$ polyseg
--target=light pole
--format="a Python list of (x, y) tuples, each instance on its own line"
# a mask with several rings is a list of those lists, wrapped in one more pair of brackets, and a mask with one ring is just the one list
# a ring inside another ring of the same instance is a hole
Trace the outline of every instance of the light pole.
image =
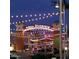
[(62, 0), (59, 0), (60, 8), (59, 7), (60, 11), (60, 20), (59, 18), (60, 24), (60, 50), (59, 48), (60, 52), (60, 59), (62, 59), (62, 37), (61, 39), (62, 35), (62, 30), (61, 32), (62, 28), (62, 25), (61, 27), (62, 23), (62, 17), (63, 19), (62, 12), (63, 8), (62, 4)]
[[(64, 59), (62, 57), (62, 25), (63, 15), (62, 10), (63, 12), (63, 1), (61, 0), (57, 1), (59, 2), (57, 5), (57, 6), (54, 7), (58, 8), (60, 9), (59, 10), (60, 14), (59, 19), (60, 31), (60, 37), (59, 35), (60, 41), (60, 48), (59, 49), (60, 59)], [(58, 6), (58, 5), (59, 3), (59, 7)]]

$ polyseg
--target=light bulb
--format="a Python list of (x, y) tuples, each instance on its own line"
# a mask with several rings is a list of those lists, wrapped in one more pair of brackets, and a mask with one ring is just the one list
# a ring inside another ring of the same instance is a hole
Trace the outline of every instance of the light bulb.
[(28, 17), (26, 14), (25, 17)]
[(18, 18), (18, 15), (16, 15), (16, 18)]
[(11, 46), (10, 49), (10, 51), (13, 51), (14, 49), (15, 48)]
[(17, 22), (16, 23), (17, 25)]
[(12, 31), (11, 34), (13, 33)]
[(29, 16), (32, 17), (32, 15)]
[(45, 17), (42, 18), (45, 19)]
[(29, 18), (29, 23), (31, 21)]
[(68, 50), (68, 48), (66, 47), (63, 49)]
[(47, 16), (46, 16), (47, 18), (49, 17)]
[(14, 25), (14, 22), (13, 23)]
[(39, 20), (37, 18), (34, 20)]
[(34, 16), (36, 17), (38, 15), (35, 14)]
[(47, 14), (50, 15), (50, 13)]
[(23, 15), (20, 16), (23, 17)]
[(27, 20), (24, 21), (27, 22)]
[(15, 30), (14, 28), (13, 30)]
[(41, 14), (38, 15), (41, 16)]
[(12, 19), (14, 16), (11, 16)]
[(60, 5), (56, 4), (55, 8), (59, 8), (59, 6)]
[(51, 17), (53, 16), (51, 15), (50, 15)]
[(21, 23), (20, 20), (19, 23)]
[(24, 21), (21, 22), (24, 23)]
[(53, 16), (55, 13), (52, 13)]
[(34, 21), (34, 19), (31, 20)]
[(46, 15), (45, 13), (44, 16)]
[(41, 20), (41, 16), (39, 19)]

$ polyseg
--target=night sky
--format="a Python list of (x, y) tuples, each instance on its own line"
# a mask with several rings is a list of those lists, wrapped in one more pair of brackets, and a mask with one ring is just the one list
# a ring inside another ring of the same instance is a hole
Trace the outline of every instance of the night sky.
[[(38, 24), (51, 25), (55, 22), (59, 22), (59, 14), (57, 15), (49, 16), (48, 13), (53, 14), (51, 13), (57, 14), (55, 13), (59, 13), (59, 9), (55, 8), (55, 4), (52, 4), (51, 6), (51, 0), (11, 0), (10, 3), (10, 16), (11, 14), (10, 21), (11, 24), (10, 25), (11, 30), (9, 31), (15, 31), (16, 27), (15, 24), (16, 26), (16, 22), (23, 22), (26, 26), (36, 24)], [(65, 9), (65, 20), (66, 20), (65, 24), (69, 25), (69, 10), (67, 9)], [(64, 1), (68, 4), (69, 3), (68, 0), (66, 0)], [(59, 0), (53, 0), (53, 2), (57, 1), (56, 2)], [(40, 13), (41, 15), (40, 17), (39, 15)], [(36, 13), (37, 16), (35, 16)], [(27, 17), (24, 16), (27, 15)], [(33, 21), (31, 20), (34, 19)], [(45, 17), (44, 15), (45, 13)], [(40, 18), (41, 17), (41, 20)]]

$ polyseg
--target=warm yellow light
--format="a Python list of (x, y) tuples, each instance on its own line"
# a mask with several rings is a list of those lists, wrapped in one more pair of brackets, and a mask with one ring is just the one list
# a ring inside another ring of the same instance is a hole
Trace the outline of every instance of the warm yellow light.
[(14, 47), (12, 45), (10, 48), (10, 51), (13, 51), (14, 49)]
[(67, 46), (66, 48), (65, 46), (65, 50), (68, 50)]
[(30, 40), (33, 42), (38, 42), (40, 40)]
[(30, 50), (28, 48), (24, 50)]

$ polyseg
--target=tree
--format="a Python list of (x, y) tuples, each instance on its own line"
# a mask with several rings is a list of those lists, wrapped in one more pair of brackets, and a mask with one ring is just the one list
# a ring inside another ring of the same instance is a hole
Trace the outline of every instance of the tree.
[(60, 39), (58, 37), (54, 39), (54, 46), (58, 48), (59, 48), (60, 44)]

